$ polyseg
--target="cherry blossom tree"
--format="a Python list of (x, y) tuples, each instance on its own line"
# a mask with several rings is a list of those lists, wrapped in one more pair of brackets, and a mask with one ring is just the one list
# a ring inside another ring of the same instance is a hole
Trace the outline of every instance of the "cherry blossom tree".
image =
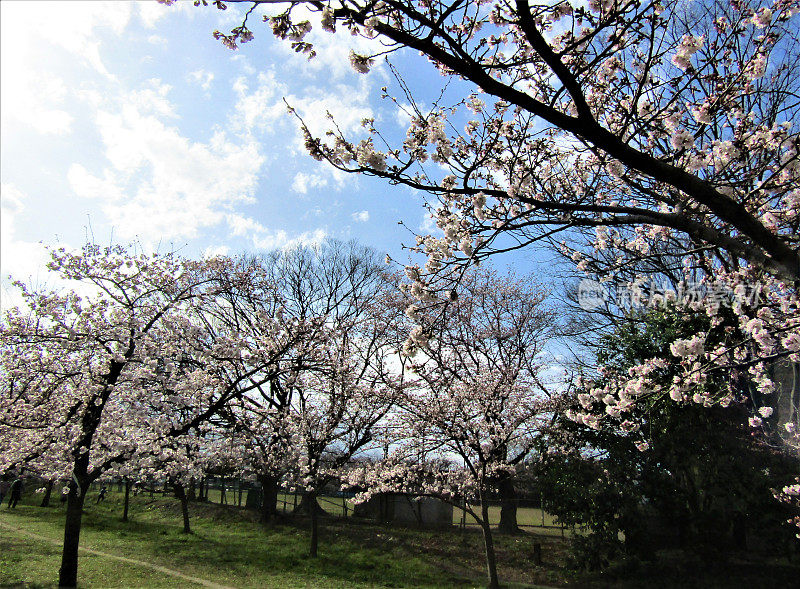
[(293, 386), (295, 399), (291, 415), (297, 438), (297, 459), (289, 473), (290, 480), (304, 492), (304, 499), (308, 505), (311, 525), (310, 556), (317, 556), (319, 515), (317, 496), (327, 483), (340, 479), (344, 468), (355, 458), (366, 451), (375, 449), (383, 436), (384, 419), (392, 408), (397, 391), (400, 386), (400, 377), (393, 376), (386, 360), (390, 353), (384, 351), (384, 358), (374, 358), (382, 352), (376, 348), (381, 339), (376, 338), (367, 344), (369, 357), (362, 357), (343, 342), (333, 349), (328, 365), (299, 375)]
[[(577, 379), (572, 408), (564, 412), (567, 419), (562, 424), (570, 458), (554, 457), (551, 465), (544, 464), (541, 472), (552, 484), (543, 484), (550, 512), (567, 521), (588, 526), (589, 532), (574, 545), (583, 562), (597, 565), (622, 545), (617, 534), (622, 529), (626, 553), (648, 556), (660, 542), (648, 534), (653, 515), (671, 523), (681, 546), (747, 546), (747, 528), (758, 529), (761, 540), (778, 541), (786, 510), (769, 502), (770, 488), (796, 469), (799, 461), (768, 436), (748, 431), (748, 414), (756, 413), (771, 397), (758, 391), (745, 371), (712, 370), (704, 372), (695, 393), (705, 398), (692, 399), (677, 387), (670, 390), (671, 398), (659, 386), (670, 388), (683, 367), (668, 360), (670, 343), (694, 335), (700, 328), (710, 334), (705, 344), (712, 346), (727, 338), (738, 338), (736, 317), (729, 308), (712, 318), (703, 312), (688, 313), (673, 302), (640, 313), (603, 338), (595, 350), (604, 375), (593, 382)], [(631, 385), (617, 391), (621, 371), (627, 374)], [(624, 412), (617, 406), (631, 401), (635, 408)], [(736, 395), (729, 394), (729, 380), (735, 379)], [(716, 404), (709, 399), (728, 397)], [(587, 416), (577, 420), (574, 411)], [(714, 394), (714, 389), (723, 389), (725, 394)]]
[[(800, 275), (796, 238), (796, 135), (789, 130), (796, 115), (796, 77), (791, 65), (796, 52), (796, 2), (785, 0), (767, 4), (706, 2), (694, 7), (666, 6), (658, 2), (590, 2), (588, 7), (569, 3), (491, 2), (426, 3), (244, 1), (248, 6), (287, 5), (282, 13), (265, 17), (276, 36), (309, 53), (314, 49), (303, 39), (312, 26), (307, 14), (318, 12), (322, 29), (385, 39), (390, 50), (406, 47), (420, 52), (444, 75), (471, 82), (475, 93), (451, 106), (436, 105), (429, 113), (414, 107), (406, 142), (377, 151), (378, 133), (356, 145), (335, 131), (328, 140), (307, 135), (310, 154), (347, 171), (376, 175), (441, 196), (440, 209), (453, 229), (442, 246), (452, 255), (466, 237), (471, 241), (466, 258), (488, 254), (497, 234), (576, 227), (642, 227), (641, 236), (680, 233), (727, 255), (791, 281)], [(228, 35), (214, 34), (230, 47), (253, 38), (247, 20)], [(429, 159), (450, 169), (451, 173), (438, 181), (418, 167)], [(372, 56), (350, 55), (355, 69), (366, 72), (374, 62)], [(461, 123), (455, 112), (474, 117), (462, 134), (453, 123)], [(476, 236), (485, 236), (477, 248)]]
[[(547, 291), (538, 285), (532, 277), (502, 276), (492, 269), (468, 272), (460, 282), (456, 300), (450, 302), (442, 313), (436, 307), (426, 308), (412, 304), (406, 311), (411, 319), (420, 323), (414, 335), (423, 346), (421, 356), (422, 365), (435, 372), (421, 371), (420, 377), (426, 380), (431, 373), (435, 381), (454, 382), (474, 379), (487, 370), (506, 374), (512, 382), (519, 380), (541, 387), (543, 383), (538, 383), (539, 374), (546, 362), (546, 346), (558, 335), (560, 327), (553, 310), (546, 305)], [(513, 476), (501, 476), (494, 482), (502, 500), (500, 530), (509, 533), (517, 532), (516, 501)], [(512, 465), (520, 464), (526, 457), (528, 448), (524, 446), (524, 451), (504, 458)], [(437, 385), (433, 380), (427, 384), (430, 389)], [(411, 268), (409, 274), (413, 277), (417, 269)], [(413, 354), (416, 348), (412, 347), (406, 351)]]
[[(743, 264), (792, 283), (800, 274), (797, 239), (797, 135), (790, 130), (796, 113), (797, 3), (786, 0), (768, 4), (707, 2), (691, 7), (667, 7), (658, 2), (599, 2), (582, 5), (518, 2), (405, 3), (244, 1), (250, 6), (287, 4), (284, 13), (266, 17), (276, 36), (311, 54), (314, 49), (303, 39), (312, 26), (307, 13), (319, 12), (322, 29), (332, 33), (342, 31), (387, 40), (390, 50), (406, 47), (422, 52), (443, 75), (473, 83), (474, 93), (452, 105), (438, 104), (427, 113), (412, 105), (412, 121), (404, 144), (377, 151), (382, 136), (370, 126), (370, 138), (354, 144), (333, 128), (328, 139), (313, 137), (305, 126), (310, 154), (346, 171), (375, 175), (434, 194), (446, 237), (420, 245), (430, 256), (470, 260), (494, 253), (493, 242), (503, 235), (518, 235), (517, 247), (574, 227), (598, 228), (596, 243), (614, 241), (616, 227), (635, 230), (632, 240), (616, 235), (634, 249), (643, 249), (647, 240), (681, 233), (727, 272)], [(214, 33), (230, 47), (253, 38), (247, 20), (228, 35)], [(429, 159), (450, 169), (443, 179), (421, 167)], [(372, 56), (350, 56), (356, 70), (369, 71)], [(471, 115), (462, 134), (455, 126)]]
[[(676, 343), (674, 360), (687, 368), (675, 385), (692, 399), (698, 391), (697, 373), (719, 366), (750, 370), (762, 388), (769, 388), (768, 363), (783, 358), (800, 362), (800, 239), (800, 217), (797, 59), (799, 55), (798, 0), (708, 0), (693, 4), (612, 0), (541, 2), (338, 2), (243, 1), (250, 9), (242, 23), (228, 33), (214, 33), (230, 49), (253, 39), (256, 8), (270, 8), (264, 18), (276, 36), (312, 58), (316, 52), (306, 35), (317, 22), (327, 33), (360, 35), (380, 41), (374, 55), (350, 54), (352, 68), (366, 75), (380, 54), (410, 49), (424, 56), (456, 90), (455, 98), (415, 99), (425, 91), (401, 80), (399, 97), (384, 89), (383, 96), (405, 110), (411, 121), (404, 141), (395, 141), (369, 120), (365, 121), (367, 137), (347, 137), (334, 123), (324, 135), (317, 135), (300, 119), (309, 155), (343, 171), (374, 176), (422, 191), (441, 232), (419, 236), (414, 249), (429, 258), (416, 277), (415, 295), (425, 304), (442, 303), (465, 267), (488, 256), (541, 243), (558, 243), (579, 269), (613, 280), (619, 271), (652, 259), (652, 251), (664, 245), (701, 279), (702, 301), (696, 305), (713, 314), (720, 301), (707, 293), (725, 290), (744, 330), (744, 339), (710, 351), (699, 347), (705, 332)], [(720, 392), (719, 402), (733, 391)]]
[[(782, 502), (790, 505), (794, 508), (796, 512), (800, 512), (800, 477), (795, 479), (794, 483), (783, 487), (780, 491), (776, 493), (776, 498)], [(800, 530), (800, 516), (795, 516), (788, 521), (799, 530)], [(796, 536), (800, 539), (800, 531)]]
[(261, 392), (248, 395), (231, 405), (229, 420), (222, 434), (227, 443), (238, 450), (243, 472), (251, 472), (261, 487), (261, 522), (266, 523), (271, 522), (277, 515), (277, 499), (280, 486), (298, 458), (298, 440), (288, 413), (288, 406), (282, 405), (283, 393), (278, 391), (278, 386), (272, 384), (269, 389), (263, 386), (261, 390), (269, 390), (269, 394), (262, 399)]
[[(225, 289), (225, 304), (216, 311), (213, 323), (236, 333), (244, 346), (257, 345), (267, 335), (261, 332), (260, 317), (272, 317), (291, 328), (294, 338), (283, 347), (280, 355), (274, 355), (245, 381), (241, 381), (241, 393), (231, 407), (229, 418), (230, 435), (240, 440), (247, 453), (246, 461), (262, 484), (262, 520), (267, 521), (275, 517), (279, 484), (293, 469), (295, 477), (301, 454), (309, 460), (318, 460), (319, 452), (327, 449), (346, 421), (345, 416), (358, 414), (360, 401), (350, 392), (352, 387), (365, 387), (367, 382), (376, 382), (376, 374), (384, 375), (390, 337), (398, 338), (399, 331), (394, 320), (401, 311), (396, 307), (386, 307), (387, 291), (392, 288), (388, 275), (376, 252), (353, 242), (327, 240), (316, 246), (302, 246), (272, 253), (264, 257), (240, 260), (238, 273), (250, 284), (253, 276), (261, 276), (270, 297), (276, 297), (274, 304), (268, 305), (256, 291), (245, 292), (235, 285)], [(315, 425), (311, 413), (325, 410), (314, 402), (335, 397), (335, 410), (327, 405), (330, 429), (326, 429), (325, 442), (310, 442), (308, 436)], [(341, 375), (334, 379), (347, 394), (336, 395), (330, 390), (305, 393), (312, 372), (318, 380), (322, 373)], [(352, 375), (352, 361), (361, 368), (358, 382), (342, 385), (343, 374)], [(247, 352), (242, 355), (241, 364), (259, 362), (258, 354)], [(314, 447), (309, 459), (308, 446)], [(392, 351), (399, 346), (395, 340)]]
[[(219, 433), (213, 432), (206, 432), (205, 436), (189, 435), (168, 438), (159, 446), (158, 453), (140, 454), (105, 471), (103, 478), (107, 480), (123, 478), (126, 482), (126, 494), (123, 521), (127, 521), (130, 481), (164, 481), (165, 485), (171, 488), (175, 497), (180, 501), (183, 526), (183, 533), (190, 534), (191, 530), (187, 489), (191, 480), (198, 478), (210, 468), (209, 463), (215, 462), (221, 452), (211, 441), (218, 438)], [(137, 437), (129, 428), (128, 434)]]
[(174, 363), (189, 329), (185, 311), (202, 292), (204, 281), (201, 265), (170, 255), (136, 255), (121, 247), (107, 248), (87, 244), (80, 252), (52, 251), (49, 268), (65, 279), (84, 284), (90, 294), (31, 291), (19, 284), (28, 312), (13, 308), (5, 316), (0, 332), (3, 353), (3, 397), (0, 424), (3, 467), (34, 458), (50, 464), (49, 477), (70, 480), (62, 562), (58, 584), (67, 587), (76, 587), (78, 546), (83, 503), (90, 484), (113, 466), (131, 458), (134, 454), (156, 452), (165, 433), (182, 434), (191, 429), (172, 420), (177, 415), (168, 408), (187, 409), (196, 420), (201, 399), (216, 384), (209, 374), (193, 372), (173, 381), (168, 370), (158, 370), (159, 363)]
[[(89, 485), (110, 469), (129, 462), (139, 465), (168, 466), (177, 495), (185, 495), (183, 473), (191, 472), (205, 442), (228, 405), (266, 380), (269, 366), (302, 339), (305, 328), (266, 311), (259, 316), (258, 336), (219, 321), (222, 295), (234, 280), (254, 292), (257, 275), (238, 272), (234, 261), (221, 258), (196, 263), (170, 255), (134, 255), (124, 248), (101, 248), (88, 244), (81, 252), (54, 251), (50, 269), (88, 289), (89, 294), (36, 292), (20, 287), (29, 312), (13, 309), (6, 315), (0, 334), (3, 349), (2, 466), (36, 460), (47, 467), (48, 477), (70, 480), (60, 585), (74, 587), (77, 580), (77, 552), (83, 502)], [(262, 302), (270, 309), (268, 289), (260, 285)]]
[(295, 486), (304, 492), (303, 505), (309, 512), (311, 523), (311, 555), (316, 556), (318, 544), (318, 510), (316, 496), (325, 484), (337, 477), (337, 471), (358, 453), (373, 445), (381, 420), (391, 406), (391, 392), (396, 386), (395, 364), (403, 362), (396, 354), (402, 340), (402, 307), (397, 304), (397, 288), (375, 251), (352, 242), (346, 243), (330, 240), (313, 247), (301, 247), (272, 254), (259, 263), (279, 285), (282, 317), (309, 326), (305, 333), (305, 344), (287, 351), (269, 381), (242, 396), (234, 409), (235, 435), (247, 440), (248, 460), (263, 482), (262, 520), (275, 516), (275, 502), (279, 482)]
[(501, 492), (506, 529), (516, 530), (513, 478), (517, 469), (546, 434), (554, 413), (560, 406), (560, 395), (552, 395), (543, 374), (546, 367), (545, 346), (556, 334), (556, 319), (545, 303), (547, 293), (529, 278), (502, 277), (490, 270), (465, 274), (457, 297), (444, 308), (411, 306), (406, 310), (411, 319), (420, 324), (406, 353), (414, 358), (408, 370), (416, 380), (399, 390), (397, 411), (392, 414), (392, 430), (396, 432), (388, 460), (355, 470), (349, 481), (367, 489), (361, 499), (379, 492), (395, 491), (432, 496), (465, 508), (480, 525), (484, 536), (489, 586), (498, 587), (495, 552), (488, 516), (488, 502), (491, 492)]
[(512, 381), (507, 374), (489, 369), (480, 374), (460, 381), (431, 382), (432, 386), (407, 387), (399, 402), (402, 409), (393, 418), (392, 429), (398, 434), (391, 444), (392, 454), (382, 462), (357, 464), (348, 471), (348, 484), (365, 490), (357, 495), (356, 500), (363, 501), (378, 493), (399, 492), (421, 497), (433, 497), (462, 508), (479, 523), (484, 539), (489, 587), (499, 587), (496, 558), (488, 509), (489, 493), (498, 480), (503, 480), (514, 472), (518, 463), (515, 457), (527, 455), (549, 423), (555, 407), (550, 400), (538, 394), (531, 384), (520, 380)]
[(262, 519), (266, 521), (274, 517), (279, 481), (293, 455), (293, 450), (287, 423), (288, 400), (281, 388), (281, 377), (296, 368), (314, 360), (318, 349), (325, 346), (325, 338), (320, 329), (321, 319), (314, 316), (300, 316), (286, 311), (286, 299), (280, 291), (285, 284), (269, 263), (262, 259), (244, 257), (236, 260), (226, 260), (215, 269), (216, 294), (203, 306), (198, 326), (208, 344), (213, 349), (219, 377), (230, 390), (230, 401), (217, 416), (222, 427), (222, 435), (227, 445), (240, 444), (240, 467), (252, 469), (262, 486)]

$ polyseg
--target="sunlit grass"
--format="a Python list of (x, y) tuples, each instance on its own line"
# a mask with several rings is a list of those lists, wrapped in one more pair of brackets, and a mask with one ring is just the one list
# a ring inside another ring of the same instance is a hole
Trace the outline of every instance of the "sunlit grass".
[[(157, 494), (152, 500), (147, 492), (132, 498), (129, 523), (122, 523), (122, 495), (114, 489), (105, 502), (95, 505), (96, 491), (90, 492), (85, 511), (81, 546), (174, 569), (184, 574), (235, 587), (473, 587), (483, 585), (483, 557), (481, 536), (474, 530), (433, 530), (379, 526), (343, 518), (323, 518), (319, 558), (307, 558), (308, 543), (307, 522), (304, 518), (287, 518), (285, 522), (264, 527), (256, 521), (258, 515), (239, 507), (199, 503), (191, 503), (193, 535), (182, 534), (178, 501)], [(3, 529), (0, 539), (0, 584), (31, 583), (49, 587), (55, 585), (60, 558), (60, 547)], [(134, 565), (82, 552), (79, 567), (80, 587), (186, 587), (187, 581)], [(560, 579), (560, 569), (551, 565), (562, 560), (564, 547), (554, 540), (545, 546), (545, 555), (550, 558), (551, 568), (530, 566), (533, 536), (504, 537), (498, 541), (502, 577), (519, 582), (550, 584)], [(51, 508), (36, 507), (37, 496), (28, 496), (15, 511), (0, 509), (0, 522), (59, 541), (63, 534), (64, 509), (56, 500)]]

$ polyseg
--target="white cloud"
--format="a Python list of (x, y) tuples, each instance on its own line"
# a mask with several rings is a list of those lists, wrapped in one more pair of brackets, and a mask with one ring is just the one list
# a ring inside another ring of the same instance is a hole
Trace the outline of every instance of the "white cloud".
[(317, 188), (329, 185), (328, 184), (328, 180), (320, 175), (309, 174), (300, 172), (295, 175), (292, 185), (292, 189), (296, 192), (302, 194), (307, 194), (309, 188)]
[(236, 237), (248, 237), (254, 248), (269, 250), (292, 247), (298, 245), (309, 245), (321, 242), (329, 235), (326, 230), (321, 228), (292, 235), (284, 229), (273, 230), (266, 227), (254, 219), (237, 214), (230, 214), (226, 216), (226, 221), (232, 235)]
[[(238, 98), (231, 121), (232, 127), (238, 132), (251, 133), (256, 130), (263, 132), (274, 132), (276, 123), (282, 119), (294, 126), (294, 146), (297, 153), (304, 153), (304, 140), (299, 128), (299, 122), (293, 117), (287, 117), (287, 104), (294, 109), (315, 136), (320, 136), (333, 127), (328, 112), (342, 131), (349, 134), (360, 131), (362, 120), (373, 116), (373, 110), (369, 104), (370, 82), (365, 76), (352, 76), (345, 80), (334, 77), (334, 81), (321, 87), (308, 84), (298, 85), (292, 84), (291, 88), (279, 78), (283, 71), (277, 73), (274, 67), (258, 73), (253, 81), (254, 70), (244, 55), (238, 55), (234, 58), (241, 63), (245, 73), (234, 80), (232, 87)], [(294, 73), (288, 79), (297, 79)]]
[[(281, 62), (282, 49), (269, 48), (269, 61), (241, 51), (220, 60), (202, 60), (187, 71), (177, 62), (163, 63), (168, 44), (173, 43), (171, 9), (151, 1), (145, 4), (111, 2), (37, 4), (35, 25), (25, 26), (33, 11), (28, 4), (22, 9), (3, 1), (3, 120), (9, 114), (30, 126), (8, 140), (10, 146), (31, 136), (30, 127), (45, 133), (75, 133), (68, 145), (53, 140), (53, 161), (43, 164), (43, 174), (4, 171), (4, 177), (38, 198), (45, 182), (56, 198), (65, 198), (64, 183), (85, 200), (76, 205), (88, 208), (98, 232), (112, 231), (116, 240), (139, 238), (143, 244), (198, 239), (196, 252), (212, 255), (246, 244), (262, 249), (316, 243), (340, 228), (323, 226), (332, 216), (339, 218), (367, 204), (334, 205), (310, 199), (279, 227), (252, 211), (260, 181), (266, 198), (275, 177), (300, 194), (356, 188), (358, 178), (307, 158), (295, 118), (286, 116), (285, 95), (315, 133), (322, 133), (333, 125), (325, 116), (329, 110), (350, 139), (365, 135), (360, 120), (374, 115), (369, 102), (371, 76), (360, 76), (351, 71), (347, 53), (333, 35), (321, 34), (332, 49), (308, 66), (320, 82), (303, 81), (306, 61), (300, 56)], [(3, 264), (21, 241), (18, 235), (42, 237), (52, 224), (35, 227), (30, 212), (22, 217), (4, 196)], [(189, 111), (199, 88), (214, 91), (213, 109), (222, 114), (211, 119)], [(225, 15), (191, 8), (191, 3), (181, 3), (182, 17), (207, 21), (209, 17), (235, 19), (233, 7)], [(159, 79), (130, 82), (156, 75), (175, 84), (175, 90)], [(355, 212), (354, 221), (367, 222), (369, 211)], [(55, 51), (71, 62), (60, 71)], [(263, 167), (266, 157), (273, 158), (267, 180)], [(69, 240), (81, 229), (62, 227)], [(153, 63), (142, 63), (143, 56), (152, 56)], [(20, 50), (32, 47), (35, 56)]]
[(123, 196), (121, 189), (116, 184), (108, 169), (104, 173), (104, 178), (97, 178), (90, 173), (80, 164), (75, 163), (70, 166), (67, 176), (68, 181), (75, 193), (83, 197), (88, 198), (103, 199), (109, 201), (115, 201), (120, 200)]
[(265, 72), (260, 72), (257, 77), (257, 86), (255, 90), (251, 90), (246, 76), (241, 76), (234, 81), (233, 89), (237, 96), (237, 101), (231, 123), (233, 129), (242, 133), (251, 133), (257, 129), (263, 131), (272, 131), (275, 121), (286, 115), (286, 108), (280, 97), (286, 92), (286, 88), (276, 80), (274, 71), (270, 70)]
[(262, 236), (256, 237), (253, 240), (255, 248), (269, 250), (290, 248), (301, 245), (316, 245), (323, 241), (328, 235), (327, 230), (319, 228), (313, 231), (304, 232), (291, 238), (285, 230), (278, 230), (273, 232), (269, 232)]
[(2, 72), (2, 84), (0, 84), (0, 117), (4, 126), (12, 119), (31, 125), (38, 133), (61, 135), (69, 133), (72, 127), (73, 117), (61, 107), (67, 93), (67, 87), (63, 79), (55, 74), (44, 75), (34, 69), (23, 57), (33, 50), (33, 41), (26, 37), (26, 32), (15, 17), (14, 12), (23, 3), (0, 3), (1, 19), (2, 27), (0, 33), (0, 72)]
[(254, 219), (237, 214), (228, 214), (226, 217), (226, 221), (231, 231), (234, 236), (245, 236), (267, 232), (265, 227)]
[(175, 117), (177, 116), (171, 103), (168, 98), (168, 94), (172, 88), (169, 84), (164, 84), (158, 79), (153, 78), (145, 82), (146, 86), (140, 90), (135, 90), (129, 93), (129, 98), (130, 104), (143, 114), (151, 114), (164, 117)]
[(223, 245), (218, 245), (214, 246), (210, 246), (204, 249), (202, 253), (202, 258), (205, 259), (213, 258), (219, 256), (226, 256), (230, 251), (230, 247)]
[(46, 250), (42, 244), (21, 240), (17, 234), (18, 217), (25, 211), (26, 195), (12, 184), (1, 184), (0, 189), (0, 269), (4, 286), (0, 303), (0, 307), (5, 308), (20, 304), (16, 291), (6, 287), (6, 279), (10, 274), (15, 279), (26, 281), (33, 277), (40, 275), (44, 272), (44, 265), (48, 257)]
[(361, 210), (363, 211), (354, 212), (351, 216), (354, 221), (359, 222), (367, 222), (370, 217), (370, 213), (366, 210)]
[(303, 214), (302, 218), (307, 219), (310, 217), (319, 217), (326, 213), (322, 208), (318, 207), (313, 208), (309, 209)]
[[(354, 36), (340, 33), (332, 34), (322, 30), (320, 23), (320, 13), (311, 13), (302, 6), (292, 14), (299, 20), (307, 18), (312, 24), (312, 30), (303, 40), (312, 43), (317, 55), (309, 60), (305, 54), (294, 52), (289, 42), (281, 42), (280, 46), (285, 58), (295, 70), (309, 76), (317, 76), (324, 73), (335, 81), (354, 76), (366, 78), (363, 74), (356, 73), (350, 64), (350, 50), (362, 55), (370, 55), (384, 52), (387, 48), (377, 39), (368, 39), (362, 36)], [(371, 75), (379, 75), (384, 78), (388, 77), (382, 59), (375, 60)]]
[(0, 22), (2, 23), (0, 57), (2, 121), (5, 125), (12, 118), (30, 125), (40, 133), (62, 135), (72, 132), (73, 116), (63, 108), (63, 102), (70, 90), (58, 71), (49, 71), (40, 64), (47, 64), (47, 57), (55, 48), (60, 53), (67, 52), (109, 79), (113, 79), (101, 57), (99, 33), (109, 31), (119, 36), (129, 24), (132, 4), (127, 2), (38, 2), (34, 5), (23, 2), (1, 2), (0, 7)]
[(203, 69), (200, 69), (190, 73), (187, 77), (190, 81), (200, 86), (203, 90), (208, 91), (210, 88), (215, 76), (214, 73)]
[(39, 133), (46, 134), (65, 135), (71, 133), (73, 118), (69, 113), (61, 110), (44, 109), (35, 113), (35, 115), (30, 116), (29, 121), (32, 125)]
[(138, 15), (145, 27), (149, 28), (153, 28), (157, 22), (169, 14), (169, 11), (173, 11), (185, 8), (186, 2), (180, 2), (173, 6), (166, 6), (153, 1), (142, 1), (135, 3), (138, 10)]
[[(369, 83), (363, 78), (358, 81), (357, 85), (339, 84), (330, 84), (324, 88), (306, 87), (302, 95), (291, 94), (286, 99), (289, 105), (296, 110), (313, 135), (317, 137), (324, 137), (324, 133), (333, 128), (333, 121), (350, 139), (362, 129), (362, 120), (373, 117), (374, 113), (368, 101), (369, 91)], [(298, 132), (296, 136), (298, 149), (304, 151), (302, 135)]]
[(432, 234), (438, 231), (435, 219), (433, 215), (426, 211), (424, 214), (423, 219), (419, 226), (419, 231), (425, 234)]
[(175, 117), (174, 109), (168, 98), (169, 87), (151, 79), (145, 88), (105, 102), (97, 114), (96, 123), (110, 164), (97, 178), (79, 165), (71, 166), (68, 178), (73, 189), (80, 196), (90, 198), (103, 197), (102, 210), (123, 238), (138, 237), (151, 240), (197, 237), (202, 229), (216, 225), (225, 220), (225, 216), (235, 205), (252, 203), (259, 170), (264, 160), (255, 141), (232, 140), (224, 131), (217, 130), (207, 143), (194, 141), (182, 135), (177, 127), (167, 125), (162, 119)]
[(246, 55), (241, 53), (237, 53), (231, 57), (231, 61), (239, 65), (241, 69), (244, 74), (251, 75), (255, 74), (257, 70), (253, 67)]
[(395, 119), (397, 123), (401, 128), (405, 130), (409, 128), (411, 121), (413, 111), (413, 107), (408, 103), (402, 103), (398, 105), (395, 111)]
[[(100, 41), (97, 37), (97, 29), (110, 29), (115, 35), (120, 35), (129, 23), (133, 4), (126, 2), (63, 2), (58, 1), (36, 3), (36, 27), (38, 35), (83, 59), (98, 72), (109, 77), (113, 78), (104, 65), (100, 53)], [(29, 20), (31, 8), (22, 2), (20, 8), (25, 12), (24, 21)], [(26, 27), (20, 28), (26, 32)]]
[(288, 155), (303, 158), (305, 171), (295, 173), (291, 189), (298, 194), (306, 194), (316, 188), (332, 185), (338, 190), (347, 185), (352, 187), (356, 179), (326, 164), (313, 165), (313, 171), (307, 171), (309, 163), (299, 121), (287, 113), (287, 105), (293, 108), (314, 136), (327, 139), (325, 132), (337, 126), (348, 138), (355, 140), (367, 133), (362, 126), (362, 120), (375, 116), (369, 101), (370, 83), (367, 77), (351, 73), (347, 76), (333, 76), (333, 82), (321, 86), (297, 83), (297, 72), (305, 60), (288, 59), (284, 67), (275, 65), (254, 75), (254, 69), (244, 54), (239, 54), (232, 59), (239, 63), (244, 73), (235, 78), (231, 86), (237, 98), (229, 123), (229, 128), (244, 138), (258, 137), (261, 141), (288, 148)]

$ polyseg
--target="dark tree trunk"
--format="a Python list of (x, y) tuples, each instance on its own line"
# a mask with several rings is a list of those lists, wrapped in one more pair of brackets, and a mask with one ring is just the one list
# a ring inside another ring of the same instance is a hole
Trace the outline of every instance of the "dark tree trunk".
[(205, 477), (202, 477), (199, 482), (198, 501), (202, 501), (201, 502), (206, 500), (205, 489)]
[(59, 572), (59, 588), (77, 588), (78, 555), (79, 541), (81, 528), (82, 514), (86, 491), (88, 490), (88, 483), (82, 488), (70, 481), (67, 507), (61, 565)]
[[(84, 413), (81, 423), (81, 436), (76, 450), (83, 448), (83, 452), (77, 451), (74, 455), (75, 459), (67, 501), (67, 511), (65, 520), (64, 537), (61, 566), (59, 572), (59, 588), (77, 588), (78, 554), (83, 506), (87, 490), (100, 473), (89, 474), (89, 450), (92, 445), (92, 439), (101, 421), (103, 407), (110, 393), (110, 389), (106, 386), (103, 392), (95, 401)], [(104, 376), (106, 385), (114, 385), (126, 363), (111, 360), (109, 373)], [(133, 348), (131, 344), (128, 354), (133, 354)]]
[(629, 555), (633, 555), (644, 560), (651, 560), (655, 555), (650, 536), (647, 532), (646, 527), (643, 523), (645, 520), (645, 516), (637, 510), (631, 509), (626, 509), (618, 516), (618, 524), (625, 537), (624, 544), (625, 550)]
[(735, 549), (742, 551), (746, 551), (748, 547), (747, 530), (747, 521), (745, 516), (742, 512), (737, 512), (733, 515), (732, 522), (732, 538)]
[(189, 488), (187, 493), (187, 497), (189, 501), (195, 501), (196, 497), (196, 482), (195, 477), (191, 477), (190, 482)]
[(678, 533), (678, 540), (680, 548), (688, 548), (694, 545), (696, 540), (697, 535), (692, 514), (687, 509), (683, 508), (673, 512), (673, 517)]
[(310, 492), (306, 492), (301, 495), (300, 503), (295, 506), (293, 512), (295, 514), (303, 513), (310, 514), (315, 511), (319, 514), (324, 511), (318, 504), (316, 492), (312, 493)]
[(124, 492), (125, 492), (124, 497), (124, 504), (122, 522), (128, 522), (129, 503), (130, 489), (131, 485), (129, 479), (125, 478), (124, 485), (125, 485)]
[(485, 497), (481, 497), (481, 526), (484, 540), (486, 561), (487, 567), (488, 585), (489, 589), (499, 589), (499, 581), (497, 571), (496, 557), (488, 514), (488, 504)]
[(319, 510), (315, 508), (317, 504), (316, 499), (316, 492), (312, 492), (308, 494), (310, 505), (310, 511), (311, 531), (309, 555), (313, 558), (317, 557), (318, 551), (318, 544), (319, 540), (318, 535), (318, 530)]
[(40, 507), (49, 507), (49, 504), (53, 487), (55, 482), (54, 480), (49, 480), (46, 486), (44, 495), (41, 502)]
[(220, 496), (220, 505), (227, 504), (227, 500), (226, 496), (225, 485), (226, 484), (225, 477), (221, 477)]
[(500, 521), (498, 527), (498, 531), (502, 533), (513, 534), (520, 532), (518, 525), (517, 516), (517, 501), (516, 490), (514, 486), (513, 479), (509, 477), (504, 477), (498, 483), (498, 489), (501, 501)]
[(188, 498), (182, 484), (177, 482), (173, 484), (175, 496), (180, 500), (183, 520), (183, 533), (187, 534), (191, 534), (188, 506)]
[(261, 522), (266, 523), (272, 521), (277, 515), (278, 479), (272, 476), (263, 475), (259, 477), (262, 491), (261, 512)]
[(533, 545), (533, 564), (539, 567), (542, 563), (541, 550), (542, 544), (536, 541)]

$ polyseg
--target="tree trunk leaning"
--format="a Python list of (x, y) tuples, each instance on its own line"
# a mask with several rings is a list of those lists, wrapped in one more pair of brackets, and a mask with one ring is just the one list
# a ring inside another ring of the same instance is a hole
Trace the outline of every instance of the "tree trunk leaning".
[(70, 482), (67, 506), (61, 566), (59, 572), (59, 588), (77, 588), (78, 555), (79, 541), (81, 528), (82, 514), (85, 496), (88, 485), (83, 488), (79, 487), (75, 482)]
[(481, 526), (483, 533), (487, 568), (488, 584), (489, 589), (499, 589), (499, 581), (497, 571), (496, 556), (494, 548), (492, 534), (488, 514), (488, 505), (485, 497), (481, 497)]
[(54, 480), (50, 480), (46, 485), (44, 495), (40, 505), (40, 507), (49, 507), (49, 504), (53, 487), (55, 482)]
[(180, 501), (183, 521), (183, 533), (187, 534), (191, 534), (188, 506), (188, 498), (182, 483), (174, 483), (173, 487), (175, 495)]

